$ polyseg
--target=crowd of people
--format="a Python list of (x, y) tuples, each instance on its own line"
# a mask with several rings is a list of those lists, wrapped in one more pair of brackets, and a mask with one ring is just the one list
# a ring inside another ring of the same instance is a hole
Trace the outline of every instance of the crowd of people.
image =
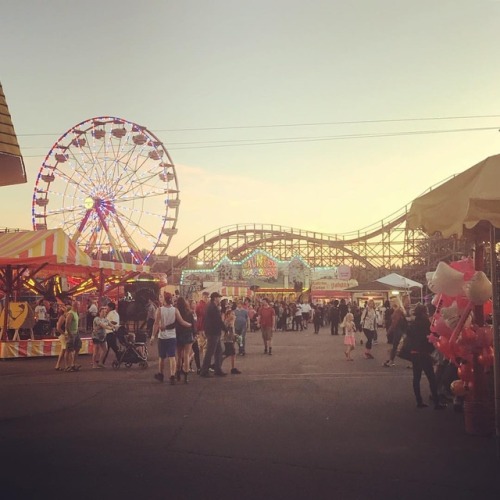
[[(453, 366), (444, 359), (435, 356), (433, 345), (429, 342), (430, 322), (426, 306), (420, 304), (410, 313), (397, 296), (376, 306), (374, 300), (367, 300), (362, 306), (342, 299), (323, 304), (314, 304), (300, 300), (291, 303), (272, 301), (267, 298), (230, 300), (222, 297), (218, 292), (203, 292), (199, 302), (165, 292), (160, 301), (148, 300), (145, 313), (148, 336), (151, 343), (158, 341), (158, 370), (153, 376), (159, 383), (167, 380), (173, 385), (182, 381), (187, 384), (191, 373), (196, 373), (202, 378), (242, 374), (237, 367), (237, 356), (246, 356), (247, 333), (260, 330), (264, 354), (273, 355), (273, 332), (303, 332), (312, 327), (313, 334), (319, 334), (321, 328), (326, 328), (330, 335), (344, 335), (342, 343), (346, 361), (354, 361), (355, 347), (362, 346), (361, 359), (374, 360), (373, 346), (378, 343), (378, 331), (386, 332), (387, 358), (381, 366), (388, 368), (394, 367), (403, 337), (408, 337), (411, 352), (409, 361), (413, 370), (413, 389), (418, 409), (427, 407), (421, 395), (420, 384), (422, 372), (427, 376), (433, 407), (440, 410), (450, 400), (449, 382), (454, 379)], [(75, 301), (58, 309), (58, 318), (52, 323), (50, 313), (41, 300), (35, 309), (36, 321), (47, 321), (59, 337), (61, 349), (55, 368), (60, 371), (78, 371), (81, 367), (77, 362), (81, 343), (79, 327), (79, 303)], [(102, 369), (109, 351), (110, 338), (121, 324), (114, 301), (98, 308), (96, 301), (89, 301), (86, 312), (86, 324), (93, 342), (92, 368)], [(228, 358), (229, 370), (223, 370), (223, 363)]]
[[(74, 372), (81, 369), (81, 365), (77, 362), (82, 343), (80, 333), (80, 304), (76, 299), (69, 304), (58, 307), (58, 317), (55, 327), (55, 333), (58, 337), (61, 347), (55, 368), (58, 371)], [(113, 334), (120, 325), (120, 319), (114, 302), (108, 302), (106, 306), (102, 306), (98, 310), (96, 302), (92, 301), (91, 306), (96, 309), (97, 313), (92, 315), (91, 327), (89, 331), (92, 336), (93, 349), (92, 362), (92, 367), (101, 369), (104, 368), (104, 363), (108, 350), (109, 335)]]

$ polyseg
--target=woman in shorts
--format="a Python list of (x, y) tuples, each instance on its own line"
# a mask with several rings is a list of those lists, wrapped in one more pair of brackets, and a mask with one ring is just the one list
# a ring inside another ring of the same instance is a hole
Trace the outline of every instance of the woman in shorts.
[[(67, 367), (66, 361), (67, 341), (67, 335), (65, 330), (66, 318), (67, 314), (71, 308), (71, 306), (64, 306), (59, 309), (59, 317), (57, 321), (56, 327), (56, 331), (61, 346), (59, 355), (56, 363), (55, 370), (60, 371), (65, 371)], [(65, 361), (65, 367), (60, 367), (63, 360)]]
[(177, 308), (181, 316), (189, 325), (188, 327), (176, 322), (175, 331), (176, 329), (176, 359), (177, 369), (176, 373), (177, 381), (180, 381), (181, 375), (182, 374), (184, 378), (184, 383), (188, 383), (189, 364), (192, 351), (192, 345), (194, 341), (194, 334), (193, 327), (196, 323), (193, 313), (189, 304), (183, 297), (179, 297), (177, 301)]
[(102, 361), (106, 351), (106, 326), (108, 326), (108, 320), (106, 319), (107, 311), (107, 307), (101, 307), (98, 315), (93, 320), (92, 336), (93, 348), (93, 368), (104, 368)]
[(160, 382), (164, 382), (164, 377), (165, 359), (168, 358), (170, 378), (170, 382), (173, 386), (176, 381), (176, 323), (183, 326), (188, 327), (193, 326), (182, 318), (177, 308), (173, 306), (173, 302), (172, 293), (164, 292), (164, 304), (157, 309), (155, 321), (151, 338), (151, 344), (158, 335), (158, 351), (159, 357), (158, 372), (153, 377)]

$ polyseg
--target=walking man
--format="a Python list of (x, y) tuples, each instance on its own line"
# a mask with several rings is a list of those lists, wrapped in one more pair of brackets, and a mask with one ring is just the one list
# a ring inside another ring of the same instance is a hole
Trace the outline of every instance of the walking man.
[(217, 376), (226, 376), (221, 367), (222, 363), (222, 356), (221, 335), (223, 330), (225, 331), (226, 327), (223, 321), (219, 310), (219, 306), (221, 295), (217, 292), (213, 292), (210, 296), (210, 301), (206, 309), (205, 314), (204, 329), (207, 340), (207, 346), (200, 373), (201, 377), (210, 377), (209, 370), (212, 357), (214, 357), (214, 374)]
[(330, 310), (331, 335), (338, 335), (339, 333), (340, 314), (339, 307), (339, 301), (335, 299)]
[(66, 330), (68, 338), (66, 347), (67, 349), (67, 371), (77, 371), (82, 367), (76, 364), (77, 358), (82, 345), (82, 343), (79, 334), (79, 305), (77, 301), (73, 301), (71, 307), (71, 308), (66, 317)]
[(259, 321), (261, 329), (264, 346), (264, 354), (272, 355), (272, 343), (273, 333), (275, 322), (275, 313), (274, 308), (271, 307), (267, 298), (263, 298), (262, 301), (262, 305), (259, 310)]

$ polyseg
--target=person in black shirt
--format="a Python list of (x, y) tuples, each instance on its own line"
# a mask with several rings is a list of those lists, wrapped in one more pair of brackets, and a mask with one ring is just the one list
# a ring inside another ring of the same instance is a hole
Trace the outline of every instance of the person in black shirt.
[(221, 370), (222, 360), (222, 356), (221, 335), (223, 330), (225, 331), (226, 327), (222, 319), (219, 306), (221, 295), (217, 292), (213, 292), (210, 296), (210, 301), (206, 309), (204, 324), (204, 329), (207, 340), (207, 346), (200, 373), (201, 377), (210, 377), (209, 370), (212, 357), (214, 357), (214, 374), (217, 376), (225, 376), (226, 374)]
[(338, 335), (340, 319), (339, 302), (338, 300), (334, 300), (332, 306), (330, 310), (331, 334), (332, 335)]
[(413, 388), (417, 404), (417, 408), (424, 408), (428, 406), (424, 403), (421, 395), (420, 386), (421, 374), (424, 372), (428, 380), (431, 392), (431, 396), (436, 410), (444, 409), (446, 407), (439, 403), (436, 380), (431, 354), (435, 347), (429, 342), (428, 337), (430, 334), (430, 322), (427, 313), (426, 307), (422, 304), (418, 304), (415, 308), (414, 314), (416, 318), (409, 325), (407, 332), (412, 365), (413, 369)]

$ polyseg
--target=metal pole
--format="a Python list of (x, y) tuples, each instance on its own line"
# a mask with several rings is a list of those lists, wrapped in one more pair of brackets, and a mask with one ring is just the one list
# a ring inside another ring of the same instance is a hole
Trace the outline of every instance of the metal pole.
[(4, 308), (4, 321), (2, 335), (2, 339), (4, 336), (6, 341), (9, 341), (8, 332), (9, 321), (8, 321), (10, 305), (10, 295), (12, 291), (13, 281), (13, 273), (12, 268), (9, 264), (5, 269), (6, 283), (5, 291)]
[(497, 265), (496, 242), (496, 228), (490, 224), (490, 255), (491, 277), (493, 288), (493, 336), (494, 358), (494, 384), (495, 406), (495, 431), (497, 458), (500, 459), (500, 332), (499, 328), (500, 312), (500, 300), (498, 286)]

